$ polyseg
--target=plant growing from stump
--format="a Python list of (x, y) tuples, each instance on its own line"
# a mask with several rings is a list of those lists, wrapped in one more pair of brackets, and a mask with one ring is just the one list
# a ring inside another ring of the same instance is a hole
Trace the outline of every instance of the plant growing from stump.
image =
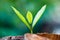
[[(12, 5), (11, 7), (16, 14), (19, 18), (26, 25), (26, 27), (28, 27), (29, 30), (30, 30), (31, 33), (33, 33), (33, 29), (36, 24), (43, 14), (44, 11), (45, 11), (46, 8), (46, 5), (43, 6), (37, 13), (35, 16), (33, 21), (33, 16), (32, 13), (30, 11), (27, 12), (27, 14), (26, 14), (26, 19), (25, 18), (16, 8), (14, 8)], [(31, 26), (30, 24), (32, 24)], [(26, 19), (28, 19), (26, 20)]]

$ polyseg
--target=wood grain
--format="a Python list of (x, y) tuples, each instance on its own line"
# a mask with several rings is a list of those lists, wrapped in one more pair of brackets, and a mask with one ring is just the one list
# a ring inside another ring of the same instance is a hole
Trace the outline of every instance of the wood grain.
[(51, 40), (60, 40), (60, 35), (54, 34), (42, 33), (37, 33), (38, 36), (41, 36), (49, 38)]

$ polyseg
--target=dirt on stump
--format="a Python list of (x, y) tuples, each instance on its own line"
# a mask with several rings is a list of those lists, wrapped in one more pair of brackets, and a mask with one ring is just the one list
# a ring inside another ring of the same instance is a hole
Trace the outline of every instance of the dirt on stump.
[(60, 40), (60, 35), (56, 34), (52, 34), (44, 33), (39, 33), (36, 35), (41, 36), (51, 39), (49, 40)]

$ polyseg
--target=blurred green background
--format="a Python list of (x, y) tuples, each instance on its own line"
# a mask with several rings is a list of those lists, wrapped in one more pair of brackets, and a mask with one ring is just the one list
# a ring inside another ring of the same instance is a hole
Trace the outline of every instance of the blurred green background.
[[(17, 35), (23, 35), (23, 34), (28, 33), (31, 31), (26, 26), (17, 16), (14, 11), (12, 10), (11, 6), (14, 6), (16, 9), (19, 10), (23, 16), (26, 17), (26, 13), (27, 13), (27, 11), (31, 11), (32, 12), (33, 18), (40, 9), (41, 7), (46, 4), (47, 6), (45, 11), (41, 18), (37, 23), (34, 29), (34, 33), (38, 33), (41, 32), (41, 30), (39, 30), (42, 26), (42, 24), (48, 22), (48, 23), (51, 23), (52, 22), (60, 23), (59, 21), (60, 19), (59, 20), (60, 16), (58, 16), (60, 11), (59, 12), (55, 10), (60, 10), (59, 8), (60, 8), (60, 0), (0, 0), (0, 37), (4, 37), (4, 36), (17, 36)], [(57, 14), (57, 12), (59, 13)], [(58, 15), (56, 16), (56, 15)], [(56, 20), (58, 20), (56, 21)], [(38, 28), (40, 28), (38, 29)], [(58, 8), (59, 7), (59, 8)], [(57, 8), (58, 8), (58, 9)], [(57, 19), (56, 19), (57, 18)]]

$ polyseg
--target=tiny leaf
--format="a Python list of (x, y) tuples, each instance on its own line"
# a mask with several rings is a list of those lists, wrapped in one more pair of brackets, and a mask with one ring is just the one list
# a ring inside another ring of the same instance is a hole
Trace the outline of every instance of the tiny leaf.
[(45, 4), (38, 12), (35, 17), (32, 24), (32, 26), (33, 28), (39, 19), (39, 17), (40, 19), (42, 15), (45, 10), (46, 6)]
[(26, 17), (29, 23), (32, 24), (32, 21), (33, 17), (31, 12), (29, 11), (28, 10)]
[(29, 25), (24, 17), (17, 9), (12, 6), (11, 6), (14, 11), (18, 17), (22, 20), (22, 23), (23, 21), (30, 30), (30, 25)]

